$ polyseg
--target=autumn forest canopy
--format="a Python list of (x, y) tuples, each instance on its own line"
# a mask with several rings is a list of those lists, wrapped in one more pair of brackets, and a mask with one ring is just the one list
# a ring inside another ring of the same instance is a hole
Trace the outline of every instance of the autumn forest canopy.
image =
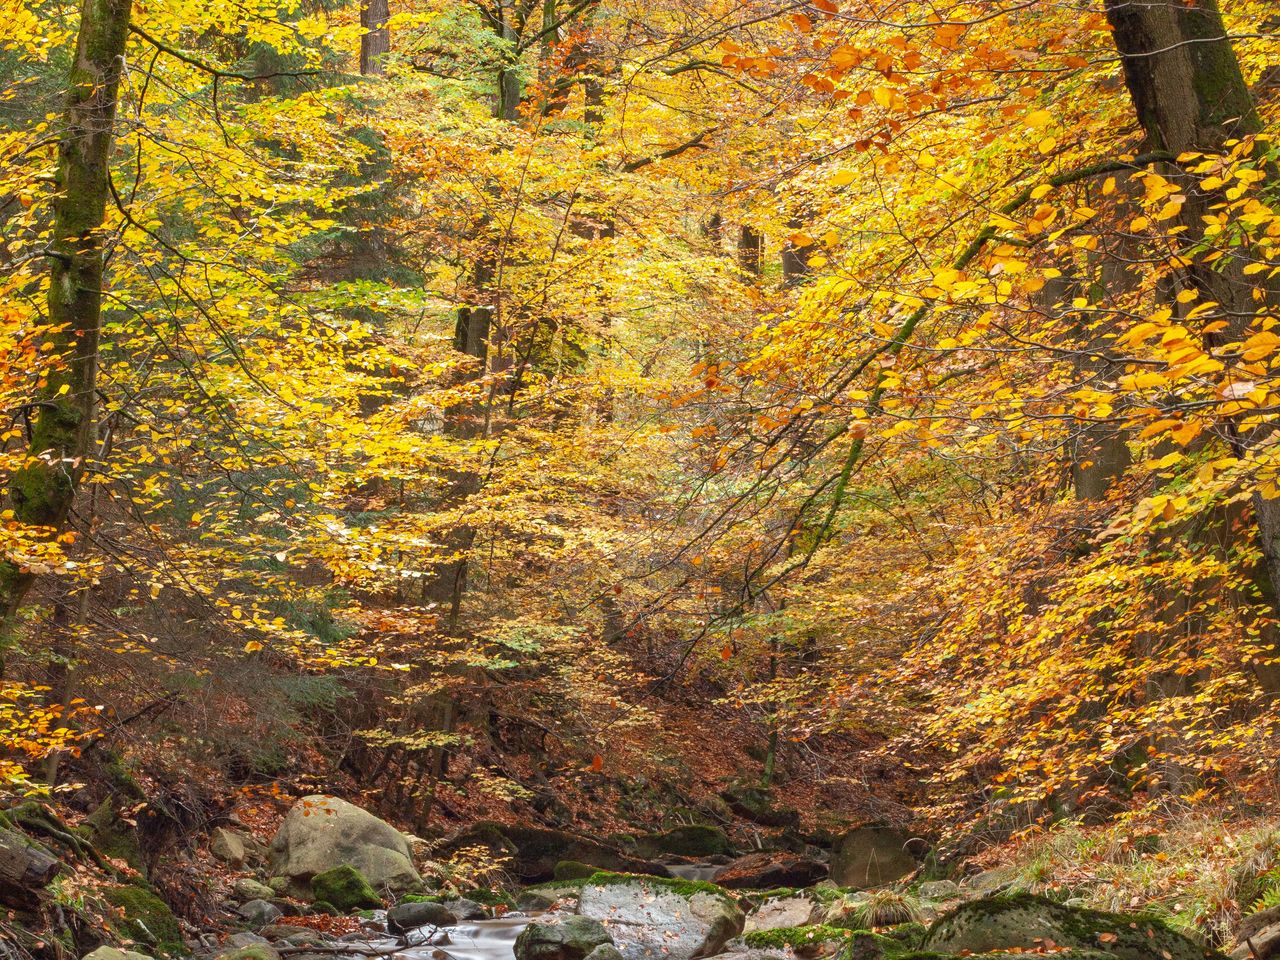
[[(209, 949), (258, 902), (333, 935), (359, 929), (321, 867), (345, 868), (373, 886), (351, 909), (391, 904), (408, 889), (470, 899), (482, 929), (538, 880), (586, 882), (568, 927), (581, 934), (595, 887), (615, 920), (631, 874), (675, 874), (662, 896), (726, 896), (721, 888), (826, 890), (784, 937), (746, 906), (746, 947), (847, 960), (1078, 948), (1076, 959), (1195, 960), (1179, 944), (1279, 957), (1280, 855), (1280, 10), (1259, 0), (7, 0), (0, 29), (0, 881), (0, 955), (7, 960), (74, 960), (104, 942), (159, 956)], [(958, 923), (903, 933), (979, 887), (1072, 909), (1147, 910), (1168, 937), (1149, 958), (1121, 924), (1080, 942), (1041, 926), (1034, 942), (968, 942)], [(351, 814), (390, 830), (380, 858), (301, 867), (304, 826)], [(531, 945), (537, 922), (496, 960), (583, 960), (589, 949)], [(621, 960), (685, 960), (720, 953), (724, 942), (638, 953), (613, 929)], [(173, 930), (137, 918), (133, 896), (155, 901)], [(872, 834), (875, 884), (848, 864)]]

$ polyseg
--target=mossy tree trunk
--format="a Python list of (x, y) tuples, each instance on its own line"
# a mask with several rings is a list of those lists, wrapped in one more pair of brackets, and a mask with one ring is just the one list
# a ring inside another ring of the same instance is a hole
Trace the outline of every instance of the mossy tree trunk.
[[(51, 372), (33, 400), (27, 462), (10, 477), (9, 498), (15, 520), (24, 525), (59, 530), (66, 522), (79, 480), (95, 446), (96, 383), (101, 322), (104, 261), (102, 231), (109, 192), (109, 165), (119, 86), (129, 29), (132, 0), (84, 0), (74, 61), (71, 69), (59, 149), (49, 257), (51, 266), (47, 303), (48, 325), (45, 337), (65, 363)], [(11, 562), (0, 562), (0, 612), (7, 628), (32, 584), (33, 576)]]
[[(1223, 152), (1229, 141), (1261, 132), (1262, 124), (1215, 0), (1106, 0), (1106, 11), (1123, 67), (1125, 81), (1150, 148), (1178, 155), (1189, 152)], [(1212, 264), (1193, 252), (1205, 242), (1206, 215), (1226, 198), (1217, 190), (1203, 190), (1197, 178), (1172, 170), (1167, 176), (1180, 182), (1186, 197), (1179, 217), (1184, 247), (1188, 252), (1184, 283), (1198, 292), (1202, 303), (1215, 302), (1218, 308), (1198, 318), (1203, 325), (1221, 319), (1227, 324), (1221, 333), (1205, 335), (1213, 348), (1242, 338), (1261, 311), (1275, 311), (1280, 305), (1280, 289), (1245, 275), (1244, 269), (1254, 258), (1249, 244), (1226, 246), (1209, 242), (1220, 255)], [(1280, 501), (1254, 494), (1253, 501), (1260, 543), (1272, 589), (1263, 592), (1273, 597), (1280, 582)], [(1231, 424), (1232, 437), (1241, 453), (1247, 454), (1267, 438), (1272, 429), (1264, 426), (1245, 433)], [(1277, 179), (1273, 168), (1268, 179)]]

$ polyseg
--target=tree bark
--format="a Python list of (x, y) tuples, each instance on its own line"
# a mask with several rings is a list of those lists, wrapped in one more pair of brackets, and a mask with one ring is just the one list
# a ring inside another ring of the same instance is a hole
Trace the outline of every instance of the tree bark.
[[(1106, 0), (1106, 11), (1123, 67), (1125, 82), (1150, 148), (1175, 153), (1225, 151), (1229, 141), (1261, 132), (1261, 122), (1215, 0)], [(1260, 312), (1274, 312), (1280, 304), (1277, 287), (1246, 275), (1243, 270), (1254, 258), (1250, 243), (1233, 246), (1208, 242), (1221, 255), (1211, 264), (1196, 249), (1205, 242), (1205, 220), (1214, 206), (1226, 200), (1220, 190), (1204, 190), (1198, 179), (1175, 168), (1165, 174), (1180, 183), (1186, 198), (1178, 218), (1186, 263), (1182, 282), (1197, 291), (1201, 303), (1217, 303), (1217, 308), (1198, 317), (1202, 325), (1223, 319), (1227, 327), (1220, 333), (1204, 335), (1212, 348), (1242, 339)], [(1263, 592), (1274, 603), (1280, 581), (1280, 500), (1268, 499), (1255, 490), (1252, 499), (1270, 589)], [(1243, 433), (1234, 422), (1226, 424), (1233, 444), (1243, 456), (1269, 438), (1273, 428), (1267, 425)], [(1274, 188), (1278, 175), (1268, 167), (1269, 186)]]
[(763, 242), (763, 235), (748, 225), (742, 225), (740, 233), (738, 247), (738, 259), (740, 267), (748, 273), (759, 276), (762, 268)]
[[(57, 190), (49, 250), (51, 272), (47, 304), (48, 322), (46, 337), (66, 363), (48, 374), (47, 383), (34, 397), (27, 463), (10, 477), (8, 494), (15, 521), (25, 526), (59, 530), (66, 522), (85, 463), (95, 448), (96, 383), (101, 322), (104, 261), (102, 231), (109, 192), (109, 166), (119, 86), (130, 23), (131, 0), (84, 0), (74, 61), (71, 69), (57, 166)], [(30, 587), (34, 576), (11, 561), (0, 562), (0, 613), (7, 628)]]
[(361, 26), (367, 29), (361, 38), (360, 63), (360, 71), (363, 76), (385, 76), (385, 66), (381, 60), (391, 50), (390, 30), (387, 24), (390, 16), (388, 0), (364, 0), (361, 6)]

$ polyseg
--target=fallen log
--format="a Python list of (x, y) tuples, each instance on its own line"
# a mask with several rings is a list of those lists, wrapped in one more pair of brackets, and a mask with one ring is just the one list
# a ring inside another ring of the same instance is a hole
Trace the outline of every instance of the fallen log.
[(21, 908), (34, 905), (39, 900), (39, 893), (56, 875), (63, 864), (39, 844), (17, 831), (0, 828), (0, 901), (10, 906)]

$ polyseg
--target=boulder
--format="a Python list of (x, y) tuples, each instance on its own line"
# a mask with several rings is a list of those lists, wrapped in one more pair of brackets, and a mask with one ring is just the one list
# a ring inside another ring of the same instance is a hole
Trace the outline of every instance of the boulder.
[(743, 913), (731, 896), (710, 884), (615, 874), (598, 874), (582, 886), (578, 908), (579, 914), (605, 922), (625, 960), (689, 960), (718, 954), (726, 942), (741, 933), (745, 920)]
[(658, 855), (667, 854), (697, 859), (733, 853), (732, 846), (726, 833), (720, 827), (705, 825), (684, 825), (661, 833), (648, 836), (639, 841), (638, 849), (646, 855)]
[(490, 821), (483, 821), (465, 828), (448, 838), (437, 852), (437, 856), (445, 858), (463, 848), (480, 846), (488, 848), (494, 856), (509, 858), (509, 871), (525, 884), (551, 880), (557, 864), (563, 861), (573, 861), (590, 865), (602, 870), (621, 871), (667, 877), (671, 875), (664, 865), (628, 855), (617, 848), (593, 838), (568, 832), (538, 827), (505, 825)]
[(226, 948), (215, 954), (215, 960), (280, 960), (280, 953), (266, 942)]
[(863, 929), (861, 920), (864, 906), (870, 898), (869, 894), (861, 892), (838, 897), (830, 901), (822, 911), (821, 922), (827, 926), (843, 929)]
[(553, 879), (557, 881), (569, 881), (585, 879), (599, 871), (599, 867), (571, 860), (566, 860), (558, 862), (553, 871)]
[(938, 880), (921, 883), (918, 888), (918, 895), (922, 898), (928, 900), (948, 900), (960, 898), (962, 891), (958, 884), (949, 880)]
[(358, 870), (376, 891), (388, 890), (396, 894), (421, 890), (424, 883), (413, 865), (409, 844), (398, 830), (368, 812), (337, 798), (314, 795), (301, 799), (286, 816), (272, 842), (270, 852), (272, 875), (287, 877), (289, 892), (308, 900), (312, 897), (311, 881), (318, 874), (345, 865)]
[(560, 900), (569, 900), (573, 902), (575, 910), (580, 890), (580, 886), (572, 886), (567, 885), (549, 885), (530, 888), (520, 892), (515, 901), (515, 909), (521, 912), (528, 913), (541, 911), (549, 909)]
[(233, 891), (237, 899), (242, 902), (255, 899), (269, 900), (277, 895), (271, 887), (251, 878), (240, 878), (233, 883)]
[(489, 918), (489, 912), (483, 905), (476, 901), (464, 898), (444, 900), (443, 905), (460, 921), (468, 921), (483, 920)]
[(935, 922), (924, 940), (923, 949), (929, 952), (951, 954), (1033, 951), (1048, 945), (1104, 953), (1123, 960), (1203, 960), (1207, 957), (1221, 957), (1152, 917), (1116, 914), (1067, 906), (1033, 895), (1025, 893), (979, 899), (965, 904)]
[(246, 847), (240, 835), (224, 827), (219, 827), (214, 829), (210, 837), (209, 850), (211, 855), (216, 859), (229, 865), (238, 866), (244, 863), (248, 856)]
[(254, 926), (265, 926), (274, 922), (284, 915), (278, 907), (266, 900), (256, 899), (242, 904), (237, 910), (238, 915), (246, 922)]
[(397, 904), (387, 912), (387, 927), (390, 932), (399, 934), (418, 927), (429, 926), (443, 927), (455, 925), (459, 918), (444, 904), (426, 901)]
[(540, 922), (530, 923), (517, 937), (514, 947), (515, 960), (583, 960), (594, 952), (598, 947), (612, 943), (609, 933), (599, 920), (584, 916), (568, 916), (561, 921), (552, 923)]
[(827, 877), (828, 869), (825, 864), (789, 853), (761, 851), (741, 857), (716, 871), (712, 881), (718, 885), (735, 889), (768, 889), (780, 887), (807, 887)]
[(918, 865), (916, 859), (909, 851), (914, 839), (898, 829), (885, 826), (869, 826), (852, 829), (844, 833), (837, 842), (831, 856), (830, 877), (838, 886), (859, 889), (885, 885), (898, 880), (915, 871)]
[(815, 902), (805, 897), (785, 897), (768, 901), (746, 917), (743, 933), (747, 934), (757, 931), (790, 928), (805, 926), (812, 924), (816, 906)]
[(265, 938), (257, 934), (245, 931), (240, 931), (227, 937), (222, 946), (231, 949), (258, 944), (264, 944), (268, 942)]
[(1280, 924), (1273, 924), (1259, 929), (1254, 929), (1241, 936), (1241, 942), (1231, 950), (1229, 956), (1234, 960), (1272, 960), (1280, 954)]
[(1242, 918), (1236, 930), (1237, 939), (1242, 942), (1255, 936), (1267, 927), (1280, 923), (1280, 906), (1260, 910)]
[(110, 946), (100, 946), (86, 955), (82, 960), (153, 960), (148, 955)]
[(382, 901), (363, 874), (350, 864), (344, 864), (316, 874), (311, 879), (312, 895), (316, 901), (328, 903), (343, 913), (360, 909), (376, 909), (382, 907)]

